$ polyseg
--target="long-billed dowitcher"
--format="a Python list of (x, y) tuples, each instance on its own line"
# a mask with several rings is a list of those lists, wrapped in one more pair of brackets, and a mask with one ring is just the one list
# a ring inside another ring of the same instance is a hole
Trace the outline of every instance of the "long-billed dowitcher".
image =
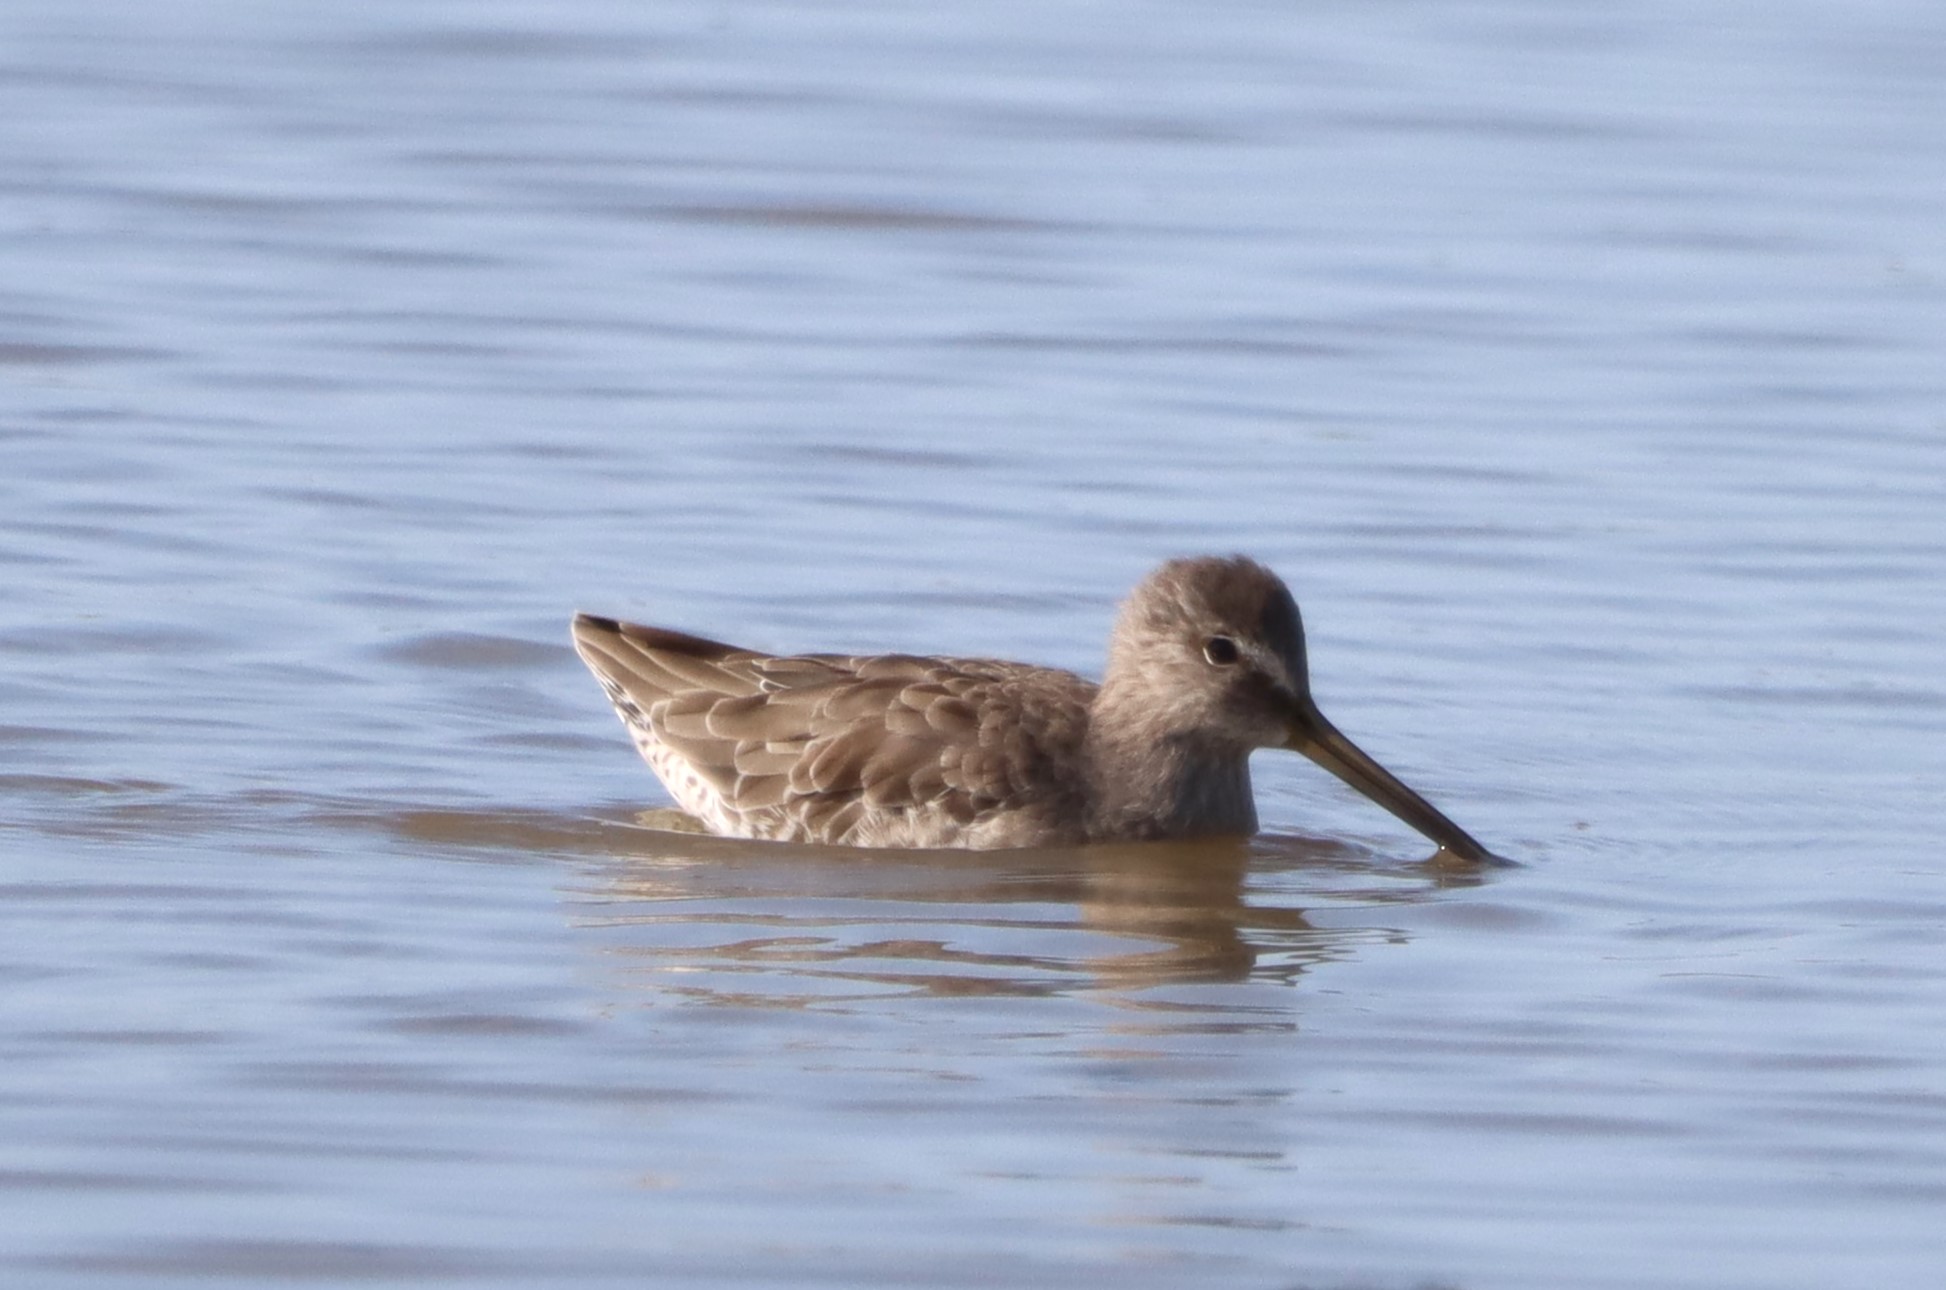
[(683, 809), (724, 835), (858, 846), (999, 848), (1251, 834), (1258, 826), (1247, 761), (1256, 747), (1286, 748), (1303, 753), (1464, 861), (1491, 860), (1486, 849), (1352, 743), (1322, 716), (1311, 697), (1301, 619), (1291, 593), (1275, 574), (1248, 558), (1170, 560), (1141, 581), (1121, 607), (1100, 686), (1069, 672), (1014, 662), (910, 655), (772, 655), (668, 630), (579, 613), (572, 624), (576, 649), (598, 678), (641, 753)]

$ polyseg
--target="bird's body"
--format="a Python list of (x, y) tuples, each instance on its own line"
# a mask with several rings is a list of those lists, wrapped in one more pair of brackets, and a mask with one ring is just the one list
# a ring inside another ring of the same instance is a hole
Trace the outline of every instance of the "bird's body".
[(575, 647), (603, 685), (639, 750), (682, 808), (725, 835), (855, 846), (999, 848), (1247, 834), (1257, 829), (1247, 758), (1256, 747), (1287, 746), (1310, 755), (1466, 860), (1486, 858), (1485, 850), (1334, 731), (1310, 703), (1301, 624), (1289, 591), (1268, 569), (1242, 558), (1169, 561), (1140, 584), (1123, 607), (1100, 686), (1067, 671), (1005, 661), (905, 655), (770, 655), (672, 631), (579, 614), (574, 622)]

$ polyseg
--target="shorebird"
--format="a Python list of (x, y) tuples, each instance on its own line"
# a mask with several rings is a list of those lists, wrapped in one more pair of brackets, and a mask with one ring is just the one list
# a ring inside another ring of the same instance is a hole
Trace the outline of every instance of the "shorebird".
[(767, 654), (679, 632), (579, 613), (573, 621), (574, 647), (597, 677), (641, 753), (682, 809), (722, 835), (850, 846), (1006, 848), (1253, 834), (1258, 825), (1247, 760), (1256, 748), (1287, 748), (1312, 759), (1463, 861), (1491, 861), (1492, 854), (1325, 720), (1311, 697), (1301, 619), (1288, 587), (1268, 568), (1239, 556), (1169, 560), (1139, 582), (1120, 609), (1100, 685), (1063, 670), (1007, 661), (907, 655)]

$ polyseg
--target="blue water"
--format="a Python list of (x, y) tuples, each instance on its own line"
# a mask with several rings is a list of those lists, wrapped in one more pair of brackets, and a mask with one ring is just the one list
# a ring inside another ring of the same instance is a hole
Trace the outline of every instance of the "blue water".
[[(1946, 747), (1946, 13), (1922, 3), (864, 6), (396, 3), (381, 9), (15, 0), (0, 30), (0, 1282), (51, 1287), (319, 1284), (1501, 1287), (1933, 1287), (1946, 1263), (1946, 869), (1937, 842)], [(568, 614), (588, 608), (774, 649), (966, 651), (1096, 670), (1115, 601), (1157, 558), (1240, 549), (1280, 569), (1303, 602), (1320, 704), (1354, 738), (1520, 868), (1469, 879), (1421, 869), (1422, 843), (1301, 759), (1266, 752), (1255, 767), (1265, 835), (1246, 845), (1007, 855), (836, 855), (650, 832), (636, 812), (666, 802), (565, 641)]]

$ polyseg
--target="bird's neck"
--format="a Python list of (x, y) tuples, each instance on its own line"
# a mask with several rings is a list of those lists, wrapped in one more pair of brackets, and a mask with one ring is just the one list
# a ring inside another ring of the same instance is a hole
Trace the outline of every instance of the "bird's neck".
[(1164, 714), (1132, 695), (1126, 698), (1105, 687), (1093, 707), (1087, 740), (1090, 799), (1090, 833), (1093, 840), (1147, 840), (1253, 834), (1257, 823), (1248, 765), (1249, 749), (1214, 742), (1201, 732), (1172, 729)]

